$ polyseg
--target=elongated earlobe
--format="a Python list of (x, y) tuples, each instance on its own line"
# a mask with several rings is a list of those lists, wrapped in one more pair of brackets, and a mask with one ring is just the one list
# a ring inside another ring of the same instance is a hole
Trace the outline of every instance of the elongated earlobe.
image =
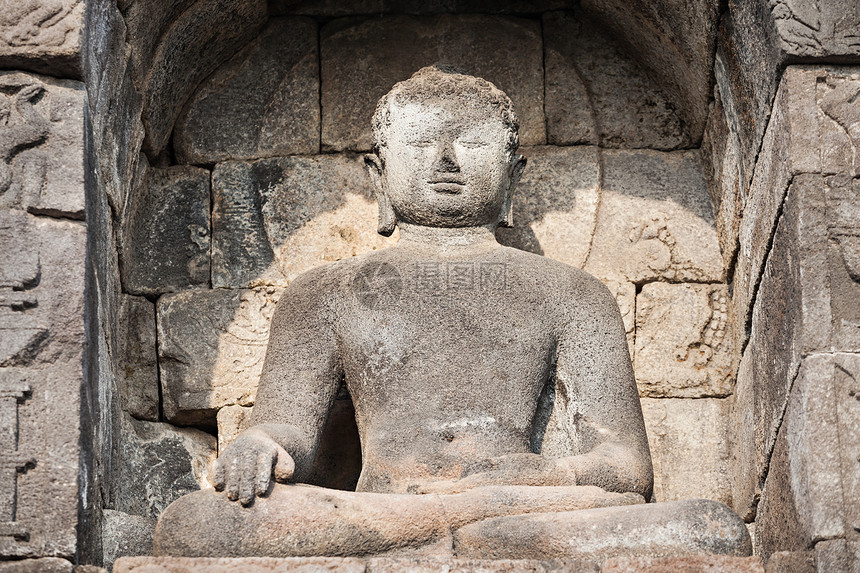
[(515, 189), (519, 181), (527, 161), (525, 157), (521, 155), (516, 155), (513, 159), (511, 163), (509, 181), (505, 194), (505, 199), (501, 211), (499, 226), (510, 228), (514, 227), (513, 218), (513, 197)]
[(394, 212), (386, 196), (382, 195), (377, 196), (379, 215), (377, 231), (382, 236), (388, 237), (392, 235), (396, 227), (396, 220)]
[(374, 192), (378, 205), (378, 225), (377, 230), (380, 235), (387, 237), (391, 236), (395, 230), (397, 221), (392, 207), (387, 195), (382, 175), (382, 162), (377, 154), (367, 154), (364, 158), (367, 169), (374, 184)]

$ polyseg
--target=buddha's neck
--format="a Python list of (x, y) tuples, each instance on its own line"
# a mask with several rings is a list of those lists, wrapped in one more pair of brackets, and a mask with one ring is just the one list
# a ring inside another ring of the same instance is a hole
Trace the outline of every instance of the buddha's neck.
[(400, 242), (403, 246), (432, 248), (436, 247), (443, 250), (456, 249), (463, 247), (485, 247), (490, 248), (498, 245), (495, 236), (493, 225), (470, 227), (431, 227), (402, 223), (398, 223)]

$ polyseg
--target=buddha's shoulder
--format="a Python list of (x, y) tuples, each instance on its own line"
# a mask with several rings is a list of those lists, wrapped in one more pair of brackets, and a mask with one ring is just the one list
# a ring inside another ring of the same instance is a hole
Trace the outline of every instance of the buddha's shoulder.
[(292, 281), (289, 287), (293, 290), (298, 290), (322, 293), (329, 292), (343, 283), (355, 280), (357, 275), (364, 273), (371, 272), (378, 267), (384, 264), (389, 260), (385, 249), (326, 263), (308, 270), (301, 274)]
[(544, 281), (551, 285), (563, 286), (580, 290), (600, 292), (606, 288), (601, 281), (586, 271), (548, 257), (505, 246), (503, 253), (505, 262), (519, 274), (527, 276), (531, 275), (534, 279)]

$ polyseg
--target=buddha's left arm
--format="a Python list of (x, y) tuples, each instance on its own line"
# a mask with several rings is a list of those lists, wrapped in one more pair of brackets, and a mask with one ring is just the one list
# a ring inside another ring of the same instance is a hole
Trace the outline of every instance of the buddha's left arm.
[(649, 499), (653, 484), (653, 473), (643, 417), (623, 324), (617, 304), (607, 288), (594, 279), (582, 284), (582, 292), (577, 293), (558, 341), (556, 376), (556, 406), (560, 407), (572, 434), (571, 438), (577, 452), (572, 456), (556, 460), (561, 469), (568, 469), (574, 474), (576, 485), (595, 485), (612, 492), (636, 492)]

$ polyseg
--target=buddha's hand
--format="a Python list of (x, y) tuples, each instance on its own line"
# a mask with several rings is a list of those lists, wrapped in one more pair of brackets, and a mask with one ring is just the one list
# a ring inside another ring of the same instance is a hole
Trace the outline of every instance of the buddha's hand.
[(480, 461), (465, 469), (462, 478), (455, 480), (448, 480), (426, 483), (418, 493), (453, 494), (463, 492), (474, 488), (494, 485), (503, 486), (523, 485), (532, 486), (570, 486), (577, 485), (575, 468), (565, 459), (554, 459), (531, 453), (520, 453), (501, 456)]
[(225, 491), (228, 499), (239, 502), (246, 506), (251, 504), (255, 496), (263, 496), (268, 492), (273, 476), (276, 482), (289, 482), (293, 476), (295, 468), (295, 461), (284, 448), (262, 431), (252, 428), (240, 434), (234, 442), (228, 446), (215, 462), (213, 469), (213, 480), (216, 491)]

